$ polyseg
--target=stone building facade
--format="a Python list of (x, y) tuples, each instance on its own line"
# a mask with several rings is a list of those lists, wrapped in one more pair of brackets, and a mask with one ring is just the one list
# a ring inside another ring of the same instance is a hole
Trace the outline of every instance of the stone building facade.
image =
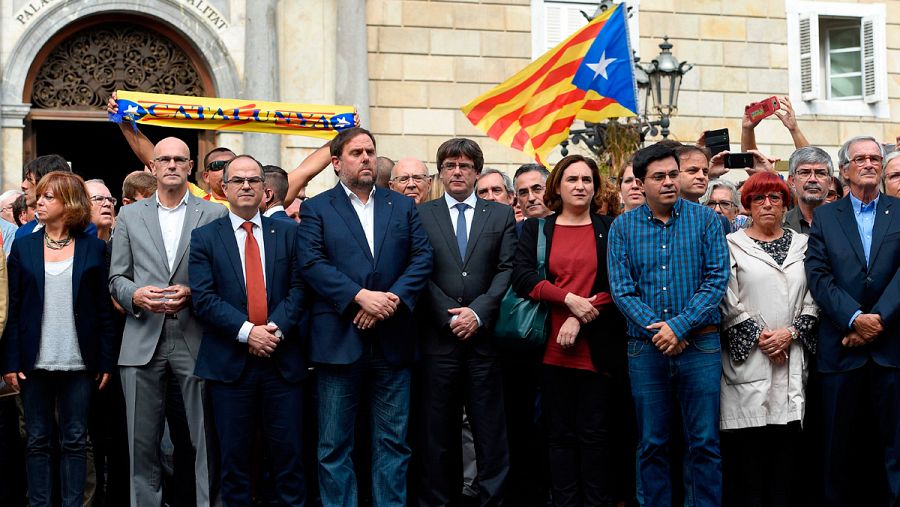
[[(395, 159), (409, 155), (425, 159), (433, 173), (436, 148), (452, 135), (476, 137), (484, 148), (487, 166), (511, 171), (528, 158), (485, 137), (465, 120), (458, 107), (517, 72), (544, 49), (582, 24), (577, 10), (592, 11), (597, 2), (573, 0), (0, 0), (0, 175), (4, 189), (18, 186), (22, 165), (37, 155), (60, 151), (80, 174), (115, 181), (137, 165), (114, 126), (106, 122), (102, 103), (112, 82), (131, 84), (134, 88), (164, 92), (192, 89), (207, 95), (305, 103), (343, 103), (360, 105), (362, 121), (377, 135), (379, 153)], [(737, 139), (741, 112), (745, 103), (775, 94), (791, 96), (809, 140), (834, 153), (842, 138), (868, 132), (891, 142), (900, 131), (892, 120), (900, 105), (900, 1), (877, 2), (774, 0), (624, 0), (632, 9), (631, 31), (635, 47), (645, 63), (657, 54), (660, 37), (668, 34), (678, 58), (696, 64), (685, 78), (671, 137), (691, 141), (704, 129), (728, 127)], [(292, 136), (147, 130), (149, 135), (183, 135), (199, 155), (220, 144), (291, 169), (319, 144), (315, 140)], [(757, 138), (762, 149), (784, 159), (791, 153), (790, 140), (777, 120), (769, 119), (759, 126)], [(334, 175), (327, 171), (309, 189), (313, 194), (334, 184)], [(122, 44), (139, 46), (137, 52), (122, 55)], [(859, 47), (846, 45), (858, 32)], [(128, 40), (131, 28), (144, 34)]]

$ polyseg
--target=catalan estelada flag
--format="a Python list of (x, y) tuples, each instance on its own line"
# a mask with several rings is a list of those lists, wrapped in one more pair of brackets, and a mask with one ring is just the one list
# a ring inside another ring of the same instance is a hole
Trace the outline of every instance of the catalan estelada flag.
[(466, 117), (478, 128), (500, 143), (531, 155), (540, 163), (546, 164), (546, 158), (553, 149), (568, 136), (570, 126), (576, 118), (591, 122), (599, 122), (607, 118), (636, 116), (637, 106), (632, 55), (629, 42), (624, 8), (619, 5), (594, 19), (588, 24), (506, 81), (461, 108)]

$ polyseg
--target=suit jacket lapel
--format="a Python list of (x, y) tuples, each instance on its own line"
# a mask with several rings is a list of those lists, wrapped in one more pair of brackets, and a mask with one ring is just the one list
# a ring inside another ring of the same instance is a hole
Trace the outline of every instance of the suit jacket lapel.
[(473, 214), (472, 223), (468, 236), (467, 246), (465, 259), (463, 263), (463, 268), (471, 257), (486, 222), (489, 220), (491, 213), (488, 209), (486, 201), (477, 199)]
[(86, 249), (87, 247), (83, 240), (87, 237), (82, 235), (82, 236), (76, 239), (74, 247), (72, 278), (73, 297), (73, 301), (77, 300), (78, 293), (81, 279), (81, 273), (83, 272), (86, 259)]
[(838, 220), (848, 240), (849, 244), (857, 256), (861, 265), (866, 266), (866, 261), (861, 238), (859, 234), (858, 226), (849, 196), (848, 198), (839, 200), (836, 204), (838, 213)]
[(167, 255), (165, 249), (165, 245), (162, 236), (156, 202), (157, 201), (156, 194), (151, 197), (143, 200), (144, 208), (142, 215), (144, 221), (151, 241), (157, 250), (158, 254), (157, 258), (160, 259), (160, 264), (164, 273), (169, 273), (169, 268)]
[(342, 186), (339, 182), (332, 190), (331, 201), (333, 207), (345, 223), (354, 239), (362, 249), (369, 260), (374, 265), (374, 259), (368, 245), (360, 220), (352, 206), (349, 197), (345, 194)]
[(243, 291), (246, 299), (246, 286), (244, 278), (243, 267), (240, 258), (239, 248), (235, 236), (235, 232), (231, 227), (231, 222), (228, 216), (218, 219), (218, 235), (222, 242), (223, 249), (228, 256), (230, 263), (234, 270), (235, 277)]
[(40, 301), (43, 305), (45, 294), (45, 273), (43, 249), (43, 234), (30, 234), (19, 240), (26, 244), (27, 248), (24, 251), (24, 257), (23, 262), (31, 262), (39, 295)]
[(456, 240), (456, 235), (452, 227), (452, 222), (450, 216), (450, 211), (443, 196), (431, 202), (431, 210), (434, 220), (438, 225), (447, 244), (447, 248), (451, 251), (454, 258), (461, 269), (463, 263), (459, 253), (459, 249)]
[(873, 264), (886, 233), (894, 216), (890, 213), (891, 203), (882, 195), (877, 206), (873, 229), (871, 249), (870, 250), (870, 266)]
[(188, 192), (188, 199), (186, 203), (185, 215), (178, 247), (176, 253), (171, 274), (176, 272), (189, 246), (192, 231), (196, 228), (201, 218), (203, 213), (197, 203), (199, 199)]
[[(265, 276), (267, 289), (275, 282), (275, 261), (277, 245), (275, 230), (269, 222), (275, 220), (266, 217), (262, 217), (262, 230), (265, 258)], [(267, 299), (268, 309), (272, 309), (271, 301), (268, 301), (272, 294), (272, 290), (267, 290)]]
[(374, 250), (376, 254), (375, 259), (381, 259), (381, 250), (387, 230), (391, 221), (393, 208), (392, 201), (389, 192), (377, 187), (374, 196), (375, 200), (374, 205)]

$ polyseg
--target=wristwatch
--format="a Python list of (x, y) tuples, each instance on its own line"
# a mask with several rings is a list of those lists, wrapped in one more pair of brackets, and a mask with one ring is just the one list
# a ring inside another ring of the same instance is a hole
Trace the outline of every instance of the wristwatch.
[(788, 326), (787, 329), (791, 336), (791, 340), (795, 342), (798, 338), (798, 333), (797, 329), (793, 326)]

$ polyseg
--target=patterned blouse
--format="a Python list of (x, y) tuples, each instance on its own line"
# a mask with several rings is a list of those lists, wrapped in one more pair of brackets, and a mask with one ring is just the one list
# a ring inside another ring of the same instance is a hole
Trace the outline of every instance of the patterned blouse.
[[(753, 346), (757, 344), (760, 335), (764, 329), (763, 324), (751, 318), (744, 321), (726, 330), (726, 337), (728, 341), (730, 354), (733, 361), (740, 363), (746, 360)], [(799, 341), (811, 354), (815, 354), (816, 350), (817, 324), (819, 319), (810, 315), (799, 315), (793, 320), (792, 325), (797, 331)], [(791, 243), (793, 232), (789, 229), (784, 229), (783, 237), (770, 241), (764, 241), (752, 238), (777, 264), (782, 265), (786, 259)]]

